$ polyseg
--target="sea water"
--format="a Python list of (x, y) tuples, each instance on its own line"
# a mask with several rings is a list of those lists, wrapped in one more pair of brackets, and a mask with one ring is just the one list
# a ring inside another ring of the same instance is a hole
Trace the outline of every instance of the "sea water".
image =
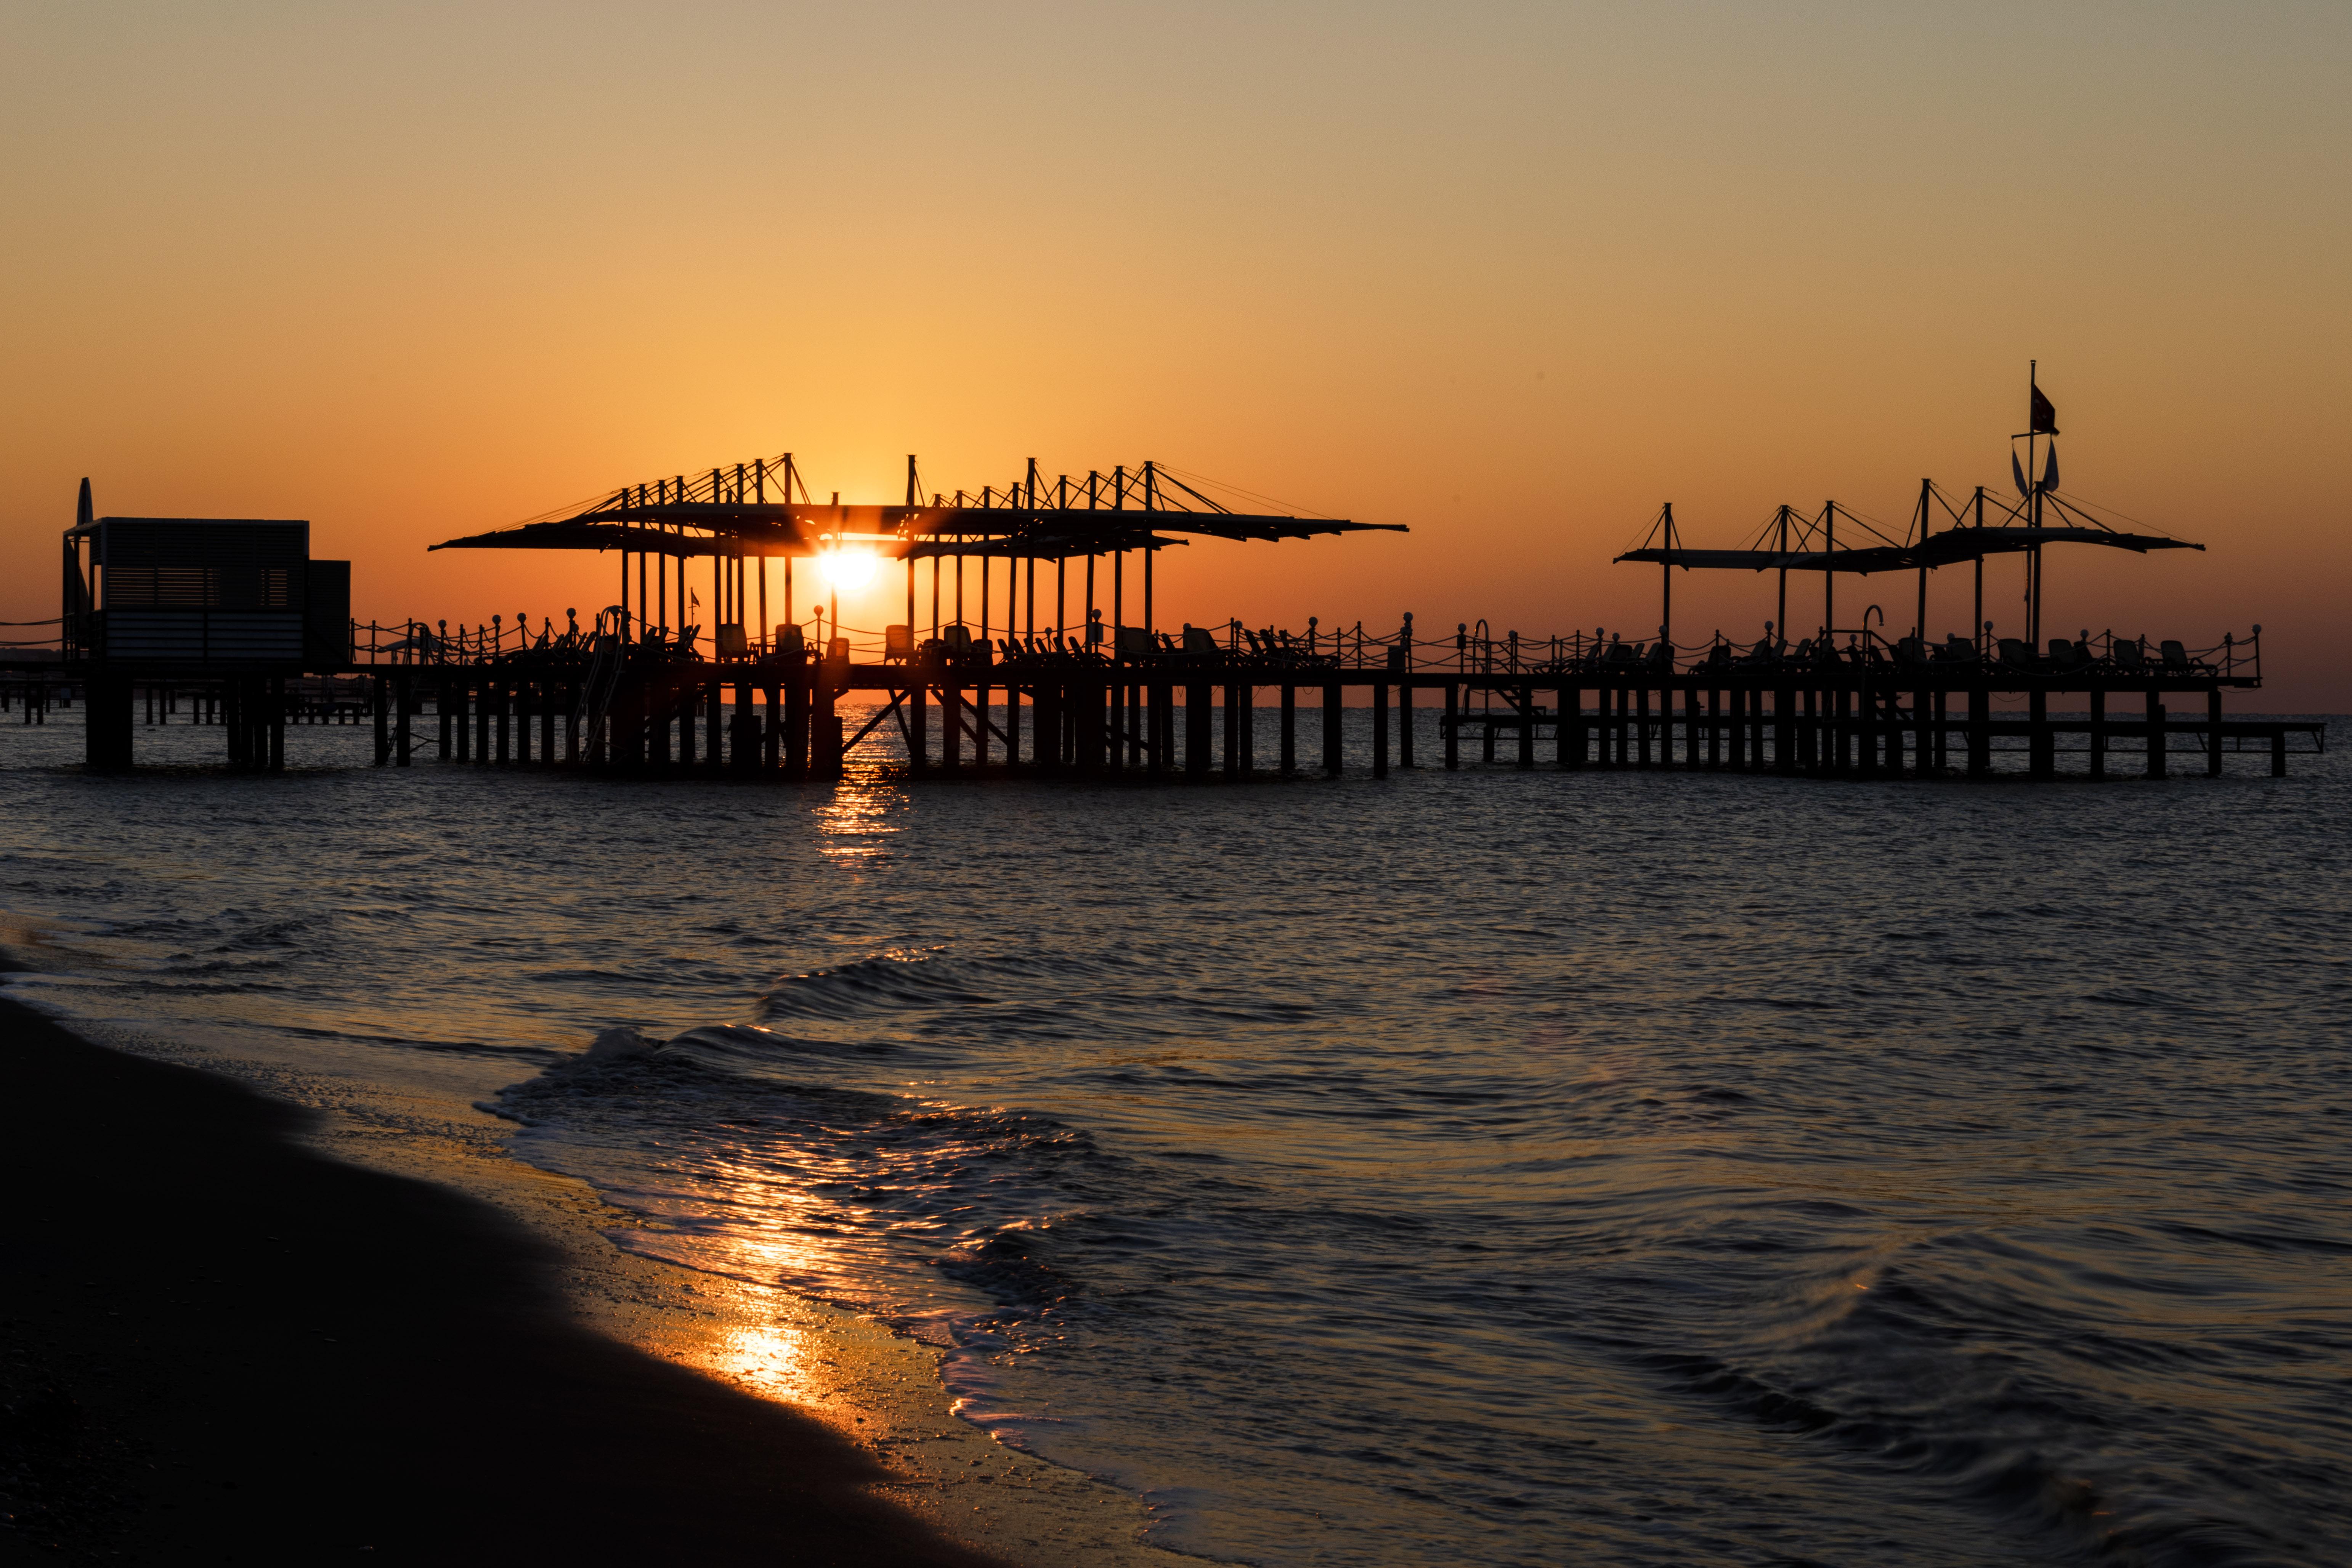
[(37, 1005), (117, 1030), (257, 1037), (396, 1079), (436, 1052), (488, 1063), (516, 1152), (646, 1217), (615, 1244), (874, 1310), (942, 1348), (950, 1395), (1001, 1439), (1118, 1481), (1150, 1503), (1153, 1541), (1209, 1557), (1264, 1563), (2298, 1563), (2352, 1560), (2352, 963), (2343, 832), (2352, 784), (2339, 749), (2274, 781), (2251, 754), (2218, 780), (1824, 782), (1699, 773), (1428, 767), (1370, 780), (1357, 712), (1347, 778), (1200, 787), (856, 777), (836, 785), (641, 783), (455, 764), (373, 770), (362, 729), (295, 728), (284, 777), (218, 772), (219, 730), (141, 729), (142, 774), (84, 776), (76, 713), (0, 730), (0, 900)]

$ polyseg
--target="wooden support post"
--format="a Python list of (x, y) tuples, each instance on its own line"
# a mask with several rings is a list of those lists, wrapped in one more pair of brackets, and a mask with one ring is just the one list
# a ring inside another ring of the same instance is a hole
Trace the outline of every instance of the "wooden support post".
[(734, 687), (733, 714), (729, 722), (730, 740), (729, 754), (731, 766), (736, 773), (749, 774), (758, 772), (762, 762), (761, 726), (756, 721), (752, 687), (739, 679)]
[(2222, 772), (2223, 700), (2221, 689), (2217, 683), (2208, 690), (2208, 726), (2206, 739), (2208, 776), (2220, 777)]
[(1233, 695), (1238, 700), (1239, 712), (1234, 723), (1234, 731), (1239, 741), (1239, 776), (1245, 781), (1255, 774), (1255, 685), (1245, 682), (1236, 688)]
[(787, 774), (795, 778), (805, 777), (810, 771), (812, 722), (812, 668), (803, 662), (792, 668), (784, 688), (785, 711), (783, 742), (783, 764)]
[(1228, 682), (1225, 686), (1225, 778), (1232, 782), (1242, 775), (1242, 689)]
[(2029, 776), (2039, 781), (2055, 777), (2054, 736), (2049, 727), (2047, 692), (2038, 686), (2029, 693)]
[(394, 710), (394, 766), (411, 767), (413, 743), (412, 711), (415, 705), (413, 678), (404, 673), (393, 678)]
[(82, 685), (85, 729), (85, 763), (91, 771), (112, 772), (131, 769), (134, 762), (135, 689), (131, 678), (98, 670), (83, 677)]
[(1327, 776), (1337, 778), (1342, 773), (1342, 746), (1343, 688), (1338, 683), (1328, 683), (1323, 689), (1322, 723), (1323, 732), (1323, 770)]
[(908, 760), (910, 772), (918, 773), (928, 773), (930, 763), (929, 750), (929, 692), (924, 674), (912, 668), (913, 662), (910, 658), (910, 689), (907, 703), (907, 712), (908, 730)]
[(1108, 709), (1112, 697), (1111, 689), (1097, 676), (1089, 675), (1082, 686), (1080, 768), (1089, 773), (1100, 772), (1110, 759)]
[(1443, 739), (1444, 766), (1448, 771), (1459, 771), (1459, 737), (1458, 729), (1461, 714), (1459, 682), (1448, 680), (1444, 687), (1444, 734)]
[(1411, 677), (1400, 680), (1398, 691), (1398, 711), (1397, 754), (1398, 765), (1404, 769), (1414, 769), (1414, 689)]
[(391, 708), (393, 701), (392, 677), (385, 673), (378, 673), (373, 679), (374, 757), (373, 765), (380, 768), (390, 764), (392, 747), (391, 722)]
[(964, 692), (960, 686), (951, 683), (940, 688), (941, 740), (941, 765), (946, 772), (953, 773), (961, 770), (962, 755)]
[(1371, 688), (1372, 706), (1372, 773), (1375, 780), (1387, 778), (1389, 771), (1389, 705), (1390, 689), (1385, 682), (1375, 682)]
[(2107, 739), (2105, 700), (2107, 694), (2104, 689), (2095, 689), (2089, 693), (2090, 723), (2089, 744), (2089, 775), (2096, 780), (2106, 777)]
[(1211, 685), (1196, 679), (1187, 685), (1185, 710), (1185, 772), (1189, 779), (1197, 782), (1205, 780), (1211, 771), (1213, 708)]
[(267, 725), (268, 752), (268, 772), (283, 773), (284, 762), (287, 699), (284, 677), (267, 677), (268, 698)]
[(2167, 777), (2168, 766), (2165, 727), (2166, 711), (2159, 690), (2149, 690), (2147, 700), (2146, 774), (2150, 778)]
[(714, 675), (706, 682), (705, 747), (707, 770), (715, 775), (720, 773), (726, 764), (725, 750), (724, 683)]
[(1535, 689), (1531, 683), (1518, 687), (1517, 693), (1520, 712), (1517, 753), (1517, 767), (1523, 771), (1532, 770), (1535, 764), (1536, 721)]
[(812, 692), (813, 767), (818, 776), (827, 779), (839, 778), (843, 770), (843, 721), (836, 710), (838, 690), (832, 677), (829, 663), (817, 671)]
[(1296, 773), (1296, 684), (1286, 680), (1279, 688), (1279, 774), (1286, 779)]
[(1983, 777), (1990, 774), (1990, 689), (1979, 685), (1969, 691), (1968, 774), (1972, 777)]
[(2271, 746), (2271, 777), (2283, 778), (2287, 775), (2286, 731), (2284, 725), (2273, 727), (2270, 735)]

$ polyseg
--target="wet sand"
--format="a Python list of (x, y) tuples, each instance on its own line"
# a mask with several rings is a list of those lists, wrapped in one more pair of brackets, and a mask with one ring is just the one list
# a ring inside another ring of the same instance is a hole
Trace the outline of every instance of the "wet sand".
[(1000, 1561), (954, 1542), (873, 1491), (892, 1479), (870, 1453), (814, 1419), (594, 1331), (563, 1300), (556, 1248), (501, 1214), (438, 1186), (327, 1160), (298, 1144), (307, 1117), (218, 1078), (89, 1046), (18, 1005), (0, 998), (0, 1168), (8, 1188), (0, 1231), (0, 1561), (217, 1562), (361, 1561), (982, 1564)]

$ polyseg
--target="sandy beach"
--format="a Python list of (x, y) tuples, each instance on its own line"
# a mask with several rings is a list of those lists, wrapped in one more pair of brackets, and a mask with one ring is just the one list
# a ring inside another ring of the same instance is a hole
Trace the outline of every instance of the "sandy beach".
[(872, 1492), (887, 1477), (871, 1455), (818, 1421), (584, 1328), (561, 1297), (551, 1247), (486, 1207), (435, 1186), (326, 1160), (295, 1143), (303, 1117), (217, 1078), (92, 1047), (18, 1005), (0, 1000), (0, 1159), (13, 1195), (0, 1267), (0, 1559), (171, 1562), (312, 1561), (350, 1554), (445, 1563), (537, 1561), (977, 1564), (996, 1560), (952, 1542)]

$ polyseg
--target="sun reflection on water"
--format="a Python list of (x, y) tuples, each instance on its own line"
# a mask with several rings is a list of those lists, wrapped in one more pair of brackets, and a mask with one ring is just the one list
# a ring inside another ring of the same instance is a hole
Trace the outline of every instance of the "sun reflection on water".
[(832, 860), (853, 860), (877, 857), (887, 848), (886, 839), (901, 830), (900, 817), (907, 804), (906, 789), (898, 784), (846, 778), (815, 814), (820, 833), (819, 853)]

